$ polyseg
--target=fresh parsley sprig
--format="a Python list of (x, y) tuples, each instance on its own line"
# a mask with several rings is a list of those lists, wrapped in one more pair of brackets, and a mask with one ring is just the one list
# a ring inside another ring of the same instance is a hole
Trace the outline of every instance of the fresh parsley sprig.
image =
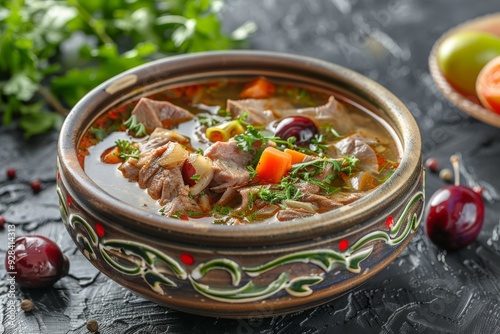
[(296, 143), (296, 137), (291, 137), (286, 140), (281, 139), (280, 137), (272, 136), (265, 136), (262, 131), (251, 125), (247, 125), (245, 132), (241, 134), (234, 137), (237, 143), (238, 148), (243, 151), (255, 154), (257, 153), (254, 145), (259, 142), (261, 146), (265, 146), (266, 143), (271, 142), (284, 147), (293, 149), (296, 148), (295, 141)]

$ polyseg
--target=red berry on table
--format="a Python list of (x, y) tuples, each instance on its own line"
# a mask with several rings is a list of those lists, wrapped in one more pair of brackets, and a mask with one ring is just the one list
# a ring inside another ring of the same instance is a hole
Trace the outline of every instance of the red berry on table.
[(462, 248), (470, 244), (476, 240), (482, 228), (484, 217), (484, 203), (481, 196), (471, 188), (466, 186), (460, 185), (458, 162), (458, 157), (452, 155), (451, 159), (455, 172), (455, 185), (451, 185), (443, 187), (436, 191), (429, 201), (426, 209), (425, 224), (425, 231), (430, 240), (438, 246), (444, 249), (453, 250)]
[(51, 240), (43, 236), (37, 235), (31, 236), (23, 236), (16, 239), (14, 245), (14, 261), (12, 257), (6, 256), (5, 261), (6, 272), (14, 273), (16, 283), (22, 287), (31, 288), (39, 288), (48, 287), (52, 285), (61, 278), (67, 275), (69, 270), (69, 262), (66, 256), (62, 252), (58, 245)]
[(40, 192), (41, 190), (41, 182), (39, 180), (35, 180), (31, 182), (30, 185), (32, 189), (32, 190), (35, 194)]
[(7, 171), (7, 177), (10, 179), (14, 179), (16, 176), (16, 170), (12, 168), (9, 168)]
[(425, 166), (428, 170), (432, 172), (436, 172), (438, 169), (438, 161), (436, 158), (430, 157), (425, 162)]

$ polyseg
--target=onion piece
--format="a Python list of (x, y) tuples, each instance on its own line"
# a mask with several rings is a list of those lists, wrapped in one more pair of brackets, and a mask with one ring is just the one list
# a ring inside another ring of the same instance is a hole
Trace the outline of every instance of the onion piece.
[(200, 193), (209, 185), (213, 178), (214, 174), (213, 165), (212, 160), (208, 158), (201, 155), (192, 153), (189, 157), (188, 162), (192, 164), (192, 165), (196, 171), (196, 175), (199, 176), (194, 185), (190, 189), (190, 194), (194, 196)]
[(293, 208), (303, 209), (310, 212), (316, 213), (317, 209), (317, 208), (314, 204), (307, 202), (303, 202), (292, 200), (285, 200), (284, 202), (288, 207)]
[(189, 152), (185, 149), (179, 143), (173, 142), (168, 142), (165, 152), (162, 155), (157, 162), (161, 167), (167, 168), (171, 168), (177, 166), (181, 166), (184, 162), (189, 156)]
[(151, 134), (149, 139), (162, 138), (167, 139), (170, 141), (174, 141), (176, 142), (185, 144), (190, 142), (190, 139), (173, 130), (166, 129), (162, 128), (155, 128), (155, 129)]

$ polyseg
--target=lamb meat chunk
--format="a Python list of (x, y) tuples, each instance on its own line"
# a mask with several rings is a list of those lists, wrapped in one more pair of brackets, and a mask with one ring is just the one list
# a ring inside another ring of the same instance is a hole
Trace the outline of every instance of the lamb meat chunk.
[(313, 194), (317, 194), (320, 192), (321, 188), (317, 185), (312, 183), (306, 182), (300, 182), (295, 184), (295, 187), (300, 190), (303, 194), (306, 193)]
[(255, 195), (259, 192), (259, 189), (254, 187), (247, 187), (243, 189), (239, 189), (238, 191), (241, 197), (241, 202), (238, 208), (237, 208), (233, 211), (239, 213), (244, 212), (249, 209), (250, 199), (250, 195), (251, 193)]
[(269, 98), (267, 99), (255, 99), (233, 100), (227, 100), (227, 105), (226, 109), (230, 112), (233, 118), (240, 117), (243, 113), (247, 112), (248, 116), (246, 120), (249, 123), (253, 125), (266, 125), (281, 116), (282, 110), (290, 110), (294, 108), (290, 103), (283, 99), (279, 98)]
[(328, 102), (324, 105), (316, 107), (311, 107), (307, 108), (299, 109), (295, 111), (297, 114), (307, 116), (322, 122), (327, 122), (332, 125), (335, 130), (341, 134), (345, 135), (353, 131), (355, 128), (354, 124), (349, 114), (344, 105), (336, 100), (334, 96), (330, 96)]
[(240, 166), (231, 160), (225, 160), (217, 159), (213, 161), (213, 165), (214, 175), (211, 183), (210, 184), (211, 189), (215, 191), (225, 190), (226, 188), (233, 187), (237, 187), (245, 185), (250, 181), (250, 172), (245, 168), (240, 167)]
[(195, 118), (193, 114), (186, 110), (167, 101), (158, 101), (143, 97), (139, 101), (133, 110), (131, 115), (136, 115), (136, 121), (144, 124), (146, 131), (150, 134), (158, 127), (163, 127), (167, 128), (192, 119)]
[(195, 200), (189, 197), (189, 186), (182, 186), (179, 190), (179, 194), (169, 202), (167, 202), (163, 209), (163, 215), (170, 217), (175, 214), (178, 213), (184, 214), (190, 211), (193, 212), (201, 212), (201, 209)]
[(147, 98), (143, 97), (139, 101), (136, 105), (131, 114), (136, 116), (136, 120), (144, 125), (148, 134), (150, 134), (154, 129), (158, 127), (162, 127), (162, 123), (157, 112), (154, 107), (151, 100)]
[(140, 155), (145, 154), (166, 144), (171, 140), (167, 138), (156, 137), (158, 138), (150, 138), (149, 140), (141, 142), (139, 145), (139, 150), (142, 154)]
[(155, 140), (162, 141), (174, 141), (183, 144), (187, 144), (191, 143), (189, 138), (182, 135), (176, 131), (162, 128), (157, 128), (151, 133), (150, 137), (148, 141)]
[(302, 218), (309, 217), (315, 214), (309, 211), (301, 209), (297, 209), (287, 208), (289, 209), (279, 210), (276, 216), (279, 221), (286, 221), (298, 218)]
[(222, 195), (218, 200), (216, 203), (216, 205), (222, 206), (226, 206), (227, 205), (233, 201), (237, 199), (239, 193), (236, 189), (232, 188), (227, 188)]
[(336, 201), (331, 199), (331, 198), (316, 194), (305, 194), (301, 197), (300, 201), (305, 202), (307, 202), (315, 204), (318, 208), (317, 212), (325, 212), (339, 207), (343, 205)]
[(231, 139), (229, 141), (225, 142), (220, 141), (213, 144), (204, 151), (204, 156), (209, 158), (213, 160), (218, 160), (230, 161), (240, 167), (246, 170), (246, 167), (254, 157), (250, 153), (244, 152), (239, 149), (235, 140)]
[(137, 182), (139, 178), (139, 173), (140, 169), (137, 166), (138, 159), (133, 158), (129, 158), (124, 162), (120, 165), (118, 169), (122, 172), (123, 176), (132, 182)]
[(365, 195), (366, 193), (359, 192), (351, 193), (339, 192), (335, 192), (331, 197), (334, 201), (342, 205), (346, 205), (351, 203), (359, 199)]
[(375, 152), (366, 142), (362, 136), (358, 135), (352, 135), (341, 140), (334, 144), (337, 148), (343, 155), (348, 156), (355, 156), (359, 161), (357, 165), (359, 169), (372, 174), (378, 174), (378, 164), (377, 157)]
[(151, 198), (155, 199), (153, 200), (157, 200), (161, 197), (162, 193), (162, 190), (165, 178), (165, 172), (169, 173), (167, 169), (160, 168), (157, 173), (150, 178), (147, 185), (147, 191)]
[(165, 151), (166, 147), (162, 146), (151, 151), (145, 153), (141, 153), (137, 166), (140, 168), (138, 180), (139, 187), (143, 189), (147, 188), (148, 182), (151, 177), (157, 173), (160, 167), (157, 163), (158, 160)]
[(252, 159), (252, 155), (248, 153), (240, 151), (235, 140), (230, 140), (227, 142), (216, 142), (204, 151), (204, 156), (212, 160), (214, 175), (210, 185), (212, 190), (218, 191), (230, 187), (241, 186), (247, 184), (250, 179), (250, 174), (246, 167)]
[(163, 184), (160, 201), (159, 200), (160, 205), (164, 205), (170, 201), (178, 197), (181, 192), (181, 190), (185, 187), (182, 176), (181, 169), (180, 167), (176, 167), (178, 168), (165, 169), (163, 173), (164, 179)]

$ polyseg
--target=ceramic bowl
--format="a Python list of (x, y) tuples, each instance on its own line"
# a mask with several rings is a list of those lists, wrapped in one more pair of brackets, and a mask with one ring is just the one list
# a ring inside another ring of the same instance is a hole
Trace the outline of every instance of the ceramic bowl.
[(463, 111), (473, 117), (485, 123), (492, 125), (496, 127), (500, 127), (500, 115), (483, 107), (476, 96), (465, 96), (450, 85), (439, 68), (437, 58), (437, 54), (440, 46), (446, 38), (458, 32), (469, 31), (478, 31), (491, 33), (500, 37), (500, 13), (495, 13), (470, 20), (450, 29), (441, 36), (434, 44), (429, 57), (429, 68), (433, 79), (436, 85), (446, 98)]
[[(140, 295), (162, 305), (190, 313), (213, 317), (242, 318), (266, 317), (299, 311), (325, 303), (353, 289), (386, 267), (409, 243), (420, 223), (424, 205), (424, 173), (421, 161), (421, 140), (418, 128), (409, 111), (395, 96), (371, 80), (348, 69), (323, 61), (299, 56), (265, 52), (233, 51), (204, 53), (172, 57), (152, 62), (114, 77), (93, 90), (76, 105), (64, 122), (58, 146), (58, 170), (57, 185), (61, 214), (69, 233), (80, 250), (92, 264), (113, 280)], [(353, 203), (320, 215), (282, 223), (233, 226), (198, 224), (164, 217), (130, 206), (106, 193), (86, 175), (77, 158), (77, 147), (84, 132), (97, 117), (116, 105), (162, 89), (168, 85), (217, 77), (246, 76), (260, 75), (287, 80), (325, 90), (363, 106), (385, 120), (400, 147), (401, 164), (390, 178), (368, 195)]]

